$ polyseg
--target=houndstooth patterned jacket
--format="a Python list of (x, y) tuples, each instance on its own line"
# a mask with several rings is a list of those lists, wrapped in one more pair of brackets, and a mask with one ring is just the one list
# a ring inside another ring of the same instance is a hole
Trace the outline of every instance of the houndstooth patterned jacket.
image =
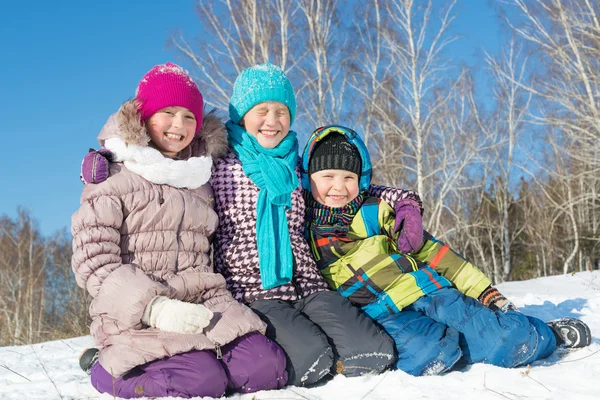
[[(214, 258), (215, 270), (225, 277), (228, 288), (237, 300), (247, 304), (259, 299), (276, 299), (293, 301), (319, 291), (330, 290), (328, 285), (321, 275), (311, 254), (309, 246), (304, 236), (305, 203), (302, 194), (301, 183), (292, 194), (292, 208), (287, 211), (288, 224), (294, 259), (294, 274), (291, 282), (268, 290), (263, 289), (261, 283), (256, 237), (256, 205), (259, 189), (244, 173), (240, 161), (234, 152), (230, 151), (217, 161), (210, 181), (216, 198), (216, 208), (219, 218), (219, 224), (214, 242), (215, 254)], [(421, 203), (417, 192), (371, 185), (368, 191), (369, 196), (380, 197), (393, 206), (400, 199), (411, 198)], [(297, 166), (296, 171), (300, 183), (300, 170)]]

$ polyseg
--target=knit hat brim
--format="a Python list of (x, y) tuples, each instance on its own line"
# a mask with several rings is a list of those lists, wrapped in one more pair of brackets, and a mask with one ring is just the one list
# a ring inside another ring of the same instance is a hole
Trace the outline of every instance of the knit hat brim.
[(326, 170), (343, 170), (352, 172), (360, 176), (361, 174), (362, 163), (360, 154), (356, 147), (347, 141), (344, 135), (336, 133), (331, 133), (322, 140), (317, 143), (310, 157), (308, 173), (312, 174), (319, 171)]

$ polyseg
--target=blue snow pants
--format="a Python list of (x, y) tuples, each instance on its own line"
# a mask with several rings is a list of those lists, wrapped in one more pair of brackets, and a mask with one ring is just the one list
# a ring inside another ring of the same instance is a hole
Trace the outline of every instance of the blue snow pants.
[(541, 320), (513, 311), (505, 312), (493, 312), (475, 299), (465, 296), (459, 291), (453, 288), (442, 288), (421, 298), (399, 313), (376, 320), (394, 340), (398, 353), (397, 368), (413, 375), (436, 375), (447, 371), (462, 357), (465, 363), (486, 363), (504, 367), (515, 367), (548, 357), (556, 347), (556, 339), (551, 329)]

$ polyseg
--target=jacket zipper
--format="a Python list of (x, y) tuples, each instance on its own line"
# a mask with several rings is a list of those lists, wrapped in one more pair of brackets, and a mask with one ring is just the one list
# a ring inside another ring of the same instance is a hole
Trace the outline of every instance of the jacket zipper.
[[(182, 207), (182, 211), (177, 229), (176, 236), (176, 242), (175, 263), (175, 273), (178, 273), (178, 258), (180, 246), (179, 244), (180, 240), (180, 236), (181, 230), (182, 225), (185, 212), (185, 199), (184, 194), (178, 191), (181, 197)], [(184, 189), (179, 189), (182, 190), (186, 190)]]
[(161, 207), (164, 203), (163, 189), (162, 185), (158, 185), (159, 189), (159, 198), (158, 200), (160, 206), (161, 204)]
[(292, 278), (291, 282), (294, 287), (296, 294), (298, 298), (298, 299), (302, 299), (304, 297), (299, 290), (299, 289), (295, 281), (294, 282), (294, 278)]
[(214, 342), (215, 344), (216, 358), (218, 359), (222, 359), (222, 353), (221, 346), (218, 342)]
[(295, 281), (295, 272), (297, 268), (296, 261), (294, 257), (293, 262), (293, 269), (291, 281), (290, 281), (292, 284), (296, 293), (296, 296), (299, 298), (297, 299), (302, 299), (303, 297)]

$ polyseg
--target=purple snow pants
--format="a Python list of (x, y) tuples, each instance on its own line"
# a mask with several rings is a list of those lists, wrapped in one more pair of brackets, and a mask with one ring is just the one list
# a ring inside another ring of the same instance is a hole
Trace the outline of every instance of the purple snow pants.
[(285, 354), (277, 344), (259, 333), (253, 332), (241, 337), (222, 347), (222, 359), (218, 359), (212, 350), (193, 351), (154, 361), (137, 367), (122, 377), (114, 379), (98, 362), (91, 368), (91, 383), (100, 392), (123, 398), (152, 397), (165, 397), (169, 396), (186, 398), (207, 396), (217, 398), (228, 392), (249, 393), (258, 391), (282, 388), (287, 382), (286, 361)]

